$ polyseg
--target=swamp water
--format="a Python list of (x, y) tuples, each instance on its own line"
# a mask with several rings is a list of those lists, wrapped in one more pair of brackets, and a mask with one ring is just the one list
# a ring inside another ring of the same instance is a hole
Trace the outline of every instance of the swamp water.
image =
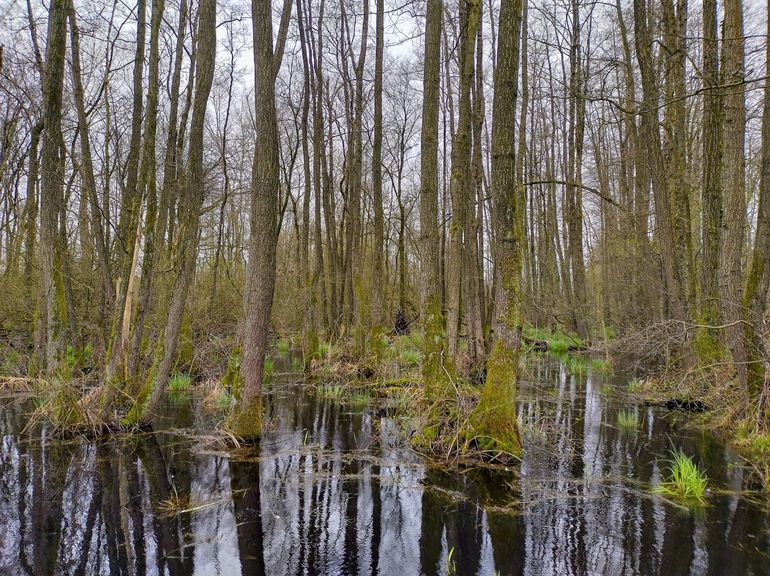
[[(352, 407), (319, 398), (290, 377), (277, 378), (266, 400), (266, 420), (271, 423), (258, 447), (227, 452), (195, 437), (213, 425), (195, 400), (184, 397), (169, 401), (169, 417), (162, 433), (64, 441), (47, 438), (45, 429), (23, 430), (29, 406), (3, 399), (0, 409), (0, 574), (341, 575), (363, 574), (394, 575), (601, 575), (770, 574), (770, 515), (760, 496), (749, 493), (749, 474), (735, 454), (706, 431), (683, 426), (688, 416), (642, 405), (626, 394), (624, 380), (569, 376), (553, 361), (535, 360), (521, 389), (520, 416), (532, 438), (521, 464), (507, 473), (482, 469), (448, 472), (429, 466), (405, 446), (395, 417), (368, 407)], [(694, 512), (650, 494), (650, 487), (666, 476), (671, 447), (681, 447), (707, 471), (711, 491), (706, 508)], [(618, 415), (637, 424), (634, 429), (618, 425)]]

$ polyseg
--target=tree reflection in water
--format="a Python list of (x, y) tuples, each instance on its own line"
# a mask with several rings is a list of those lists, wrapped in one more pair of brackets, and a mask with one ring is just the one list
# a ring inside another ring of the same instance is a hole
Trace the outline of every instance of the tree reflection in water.
[[(707, 433), (683, 433), (675, 420), (651, 408), (639, 407), (641, 424), (637, 431), (623, 431), (614, 426), (619, 410), (629, 409), (622, 396), (607, 393), (606, 382), (572, 377), (548, 362), (532, 366), (532, 382), (524, 385), (519, 419), (531, 429), (549, 423), (545, 440), (529, 449), (514, 473), (482, 471), (448, 472), (426, 465), (402, 444), (398, 422), (368, 409), (352, 410), (304, 393), (299, 386), (276, 387), (265, 411), (272, 424), (258, 446), (229, 454), (200, 447), (193, 436), (164, 432), (99, 439), (52, 440), (40, 429), (23, 431), (25, 408), (15, 403), (0, 408), (0, 518), (4, 533), (0, 547), (0, 574), (165, 574), (324, 575), (328, 574), (445, 575), (449, 556), (459, 575), (620, 574), (765, 574), (770, 547), (768, 513), (741, 495), (749, 476), (733, 464), (736, 458)], [(666, 465), (661, 459), (673, 440), (704, 464), (713, 485), (731, 490), (710, 498), (710, 505), (698, 514), (674, 507), (638, 488), (661, 479)], [(202, 425), (194, 403), (183, 409), (174, 405), (168, 428), (193, 428)]]

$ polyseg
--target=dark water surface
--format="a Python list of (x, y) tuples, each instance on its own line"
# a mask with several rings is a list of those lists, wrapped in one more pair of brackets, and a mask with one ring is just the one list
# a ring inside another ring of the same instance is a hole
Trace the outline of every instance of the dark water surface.
[[(397, 421), (370, 408), (355, 409), (316, 398), (290, 379), (278, 380), (265, 405), (271, 425), (258, 447), (229, 453), (194, 437), (211, 425), (194, 400), (177, 400), (165, 432), (103, 439), (50, 440), (44, 430), (22, 432), (28, 407), (7, 401), (0, 405), (0, 574), (56, 574), (393, 575), (609, 575), (770, 574), (770, 516), (758, 496), (745, 493), (749, 475), (732, 452), (704, 430), (681, 430), (686, 417), (638, 404), (624, 393), (624, 381), (567, 376), (558, 365), (545, 361), (532, 364), (529, 382), (523, 384), (519, 414), (534, 438), (522, 461), (510, 474), (481, 470), (447, 474), (427, 465), (402, 444)], [(706, 469), (713, 492), (702, 512), (688, 511), (649, 494), (649, 486), (665, 476), (670, 447), (681, 447)], [(621, 431), (616, 422), (620, 410), (637, 411), (640, 423), (636, 431)]]

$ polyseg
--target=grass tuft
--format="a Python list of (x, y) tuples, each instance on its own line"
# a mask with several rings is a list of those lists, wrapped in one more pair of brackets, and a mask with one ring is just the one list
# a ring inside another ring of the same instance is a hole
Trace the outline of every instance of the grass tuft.
[(629, 430), (633, 430), (637, 429), (639, 422), (639, 417), (637, 411), (627, 410), (623, 410), (618, 413), (617, 418), (617, 424), (619, 428)]
[(579, 355), (569, 355), (562, 357), (562, 361), (568, 374), (582, 377), (587, 375), (589, 368), (588, 360), (584, 357)]
[(642, 387), (642, 381), (638, 378), (634, 378), (629, 381), (627, 385), (627, 389), (629, 393), (636, 393), (640, 391)]
[(688, 504), (704, 505), (708, 479), (704, 471), (700, 470), (696, 463), (680, 449), (673, 450), (671, 463), (669, 470), (669, 478), (656, 487), (654, 492)]
[(173, 393), (186, 392), (191, 388), (191, 377), (187, 374), (179, 373), (175, 373), (168, 381), (167, 386), (168, 390)]
[(278, 354), (281, 358), (285, 358), (288, 354), (290, 350), (291, 346), (291, 340), (284, 338), (280, 338), (276, 343), (276, 349)]
[(613, 369), (611, 361), (605, 359), (599, 358), (595, 358), (591, 360), (591, 367), (594, 372), (605, 374), (611, 374)]

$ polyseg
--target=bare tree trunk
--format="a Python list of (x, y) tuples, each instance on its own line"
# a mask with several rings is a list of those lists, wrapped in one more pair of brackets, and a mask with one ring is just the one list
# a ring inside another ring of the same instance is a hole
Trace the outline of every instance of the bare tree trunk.
[(382, 109), (383, 89), (384, 17), (384, 0), (376, 0), (375, 68), (374, 85), (374, 129), (372, 149), (372, 162), (374, 229), (372, 292), (372, 322), (374, 326), (380, 326), (384, 321), (384, 301), (383, 288), (385, 284), (383, 261), (385, 257), (383, 200), (382, 187), (382, 149), (383, 127)]
[(523, 220), (520, 213), (525, 208), (519, 201), (520, 193), (516, 179), (516, 147), (514, 133), (519, 57), (519, 43), (522, 9), (520, 0), (502, 0), (499, 18), (497, 63), (494, 76), (494, 91), (492, 133), (492, 191), (497, 239), (494, 254), (501, 280), (496, 306), (496, 338), (487, 363), (487, 376), (480, 401), (470, 418), (483, 448), (501, 450), (516, 455), (522, 451), (516, 416), (516, 395), (518, 367), (523, 319), (522, 278)]
[[(178, 20), (174, 58), (174, 64), (170, 94), (169, 117), (163, 167), (163, 182), (159, 200), (157, 230), (156, 237), (159, 242), (165, 242), (171, 208), (175, 194), (176, 180), (178, 169), (179, 117), (179, 104), (182, 63), (184, 54), (185, 32), (188, 21), (188, 0), (181, 0)], [(191, 60), (189, 82), (194, 79), (194, 60)], [(195, 45), (193, 41), (193, 54)], [(186, 112), (184, 116), (186, 122)]]
[[(700, 320), (703, 324), (714, 325), (719, 322), (719, 290), (718, 281), (720, 257), (720, 244), (723, 206), (721, 184), (722, 126), (721, 96), (719, 90), (718, 38), (718, 22), (716, 0), (704, 0), (703, 7), (703, 74), (705, 91), (703, 109), (703, 178), (702, 201), (702, 242), (703, 258), (702, 262)], [(698, 347), (708, 358), (719, 354), (718, 346), (719, 336), (707, 329), (701, 332), (700, 339), (707, 338), (711, 342)]]
[[(96, 181), (91, 150), (90, 136), (84, 100), (84, 93), (80, 60), (80, 51), (79, 32), (73, 2), (69, 1), (69, 14), (71, 45), (71, 67), (74, 97), (77, 113), (79, 130), (81, 155), (81, 167), (80, 172), (83, 185), (83, 196), (87, 198), (90, 203), (90, 224), (94, 235), (96, 256), (102, 283), (102, 296), (101, 301), (106, 304), (106, 309), (102, 309), (102, 327), (107, 329), (107, 316), (110, 312), (114, 293), (109, 260), (108, 248), (105, 238), (102, 216), (96, 189)], [(107, 332), (103, 335), (106, 341), (110, 338)]]
[(658, 126), (658, 115), (657, 111), (659, 91), (652, 60), (652, 39), (648, 25), (646, 0), (634, 0), (634, 17), (636, 50), (642, 84), (643, 99), (642, 100), (640, 140), (645, 144), (645, 165), (649, 169), (650, 179), (652, 183), (661, 254), (669, 316), (677, 320), (687, 320), (683, 286), (681, 278), (675, 243), (674, 224), (671, 213), (671, 203), (663, 159)]
[(438, 128), (440, 85), (440, 61), (443, 9), (442, 0), (428, 0), (426, 22), (424, 56), (420, 170), (420, 200), (421, 304), (423, 331), (423, 364), (422, 369), (426, 395), (430, 402), (447, 396), (447, 391), (442, 384), (450, 384), (445, 378), (442, 364), (444, 360), (445, 341), (443, 337), (444, 321), (442, 306), (442, 286), (440, 270), (440, 233), (438, 225), (438, 206), (439, 188), (438, 165)]
[(251, 216), (251, 233), (241, 329), (242, 351), (240, 374), (242, 381), (234, 390), (237, 403), (227, 423), (234, 433), (246, 438), (258, 437), (261, 432), (261, 392), (270, 316), (275, 282), (275, 261), (278, 232), (279, 152), (278, 128), (275, 101), (275, 79), (281, 60), (292, 2), (288, 0), (284, 6), (276, 51), (273, 50), (272, 13), (270, 0), (252, 0), (252, 18), (254, 50), (256, 142), (252, 173)]
[(64, 158), (61, 143), (63, 139), (61, 125), (67, 21), (67, 0), (53, 0), (50, 5), (45, 62), (43, 115), (44, 125), (41, 163), (40, 222), (40, 248), (39, 253), (40, 279), (40, 309), (39, 328), (43, 349), (38, 350), (38, 367), (45, 375), (52, 375), (56, 372), (62, 348), (62, 334), (67, 322), (64, 289), (61, 266), (65, 251), (59, 231), (59, 221), (63, 206)]
[(133, 99), (131, 133), (128, 158), (126, 164), (126, 184), (119, 218), (115, 244), (121, 248), (117, 264), (120, 275), (116, 283), (116, 295), (109, 346), (106, 361), (105, 380), (101, 400), (101, 412), (104, 420), (109, 420), (112, 409), (112, 403), (120, 377), (119, 370), (125, 364), (129, 335), (129, 326), (131, 311), (133, 307), (131, 299), (135, 283), (135, 272), (139, 251), (141, 223), (141, 196), (137, 190), (137, 186), (141, 146), (141, 131), (143, 111), (143, 79), (146, 27), (146, 0), (138, 0), (137, 9), (136, 48), (133, 75)]
[(572, 20), (572, 32), (570, 52), (570, 103), (567, 172), (566, 200), (565, 217), (568, 233), (567, 251), (571, 274), (573, 326), (582, 340), (588, 337), (588, 324), (586, 320), (587, 309), (586, 305), (587, 297), (585, 266), (583, 252), (582, 162), (585, 121), (585, 106), (583, 70), (581, 48), (579, 0), (571, 0)]
[(478, 32), (480, 16), (480, 0), (462, 1), (460, 5), (460, 92), (458, 125), (454, 138), (452, 149), (450, 191), (452, 203), (452, 215), (449, 234), (450, 238), (448, 273), (448, 313), (447, 336), (449, 353), (455, 360), (459, 359), (459, 341), (463, 299), (467, 299), (469, 295), (462, 293), (463, 275), (470, 272), (464, 269), (464, 223), (466, 219), (466, 211), (473, 208), (467, 204), (475, 191), (473, 184), (471, 170), (471, 147), (472, 113), (471, 90), (474, 81), (476, 38)]
[(145, 319), (149, 305), (157, 254), (158, 242), (163, 240), (156, 237), (158, 209), (158, 201), (156, 171), (156, 143), (158, 106), (159, 44), (160, 28), (165, 7), (165, 0), (153, 0), (152, 7), (150, 46), (150, 60), (143, 146), (139, 187), (139, 194), (146, 197), (147, 212), (145, 226), (146, 232), (143, 253), (143, 259), (137, 306), (133, 324), (133, 338), (128, 365), (128, 375), (132, 378), (136, 375), (141, 355), (141, 346)]
[[(308, 13), (307, 22), (311, 40), (310, 45), (311, 63), (313, 67), (313, 75), (311, 79), (311, 89), (313, 96), (313, 174), (314, 196), (314, 237), (316, 262), (313, 282), (315, 293), (320, 294), (318, 299), (324, 330), (328, 333), (330, 329), (330, 316), (329, 303), (331, 299), (327, 295), (325, 275), (322, 227), (322, 216), (324, 165), (325, 158), (324, 145), (323, 88), (324, 83), (322, 70), (323, 40), (323, 21), (325, 6), (325, 1), (321, 0), (319, 10), (317, 34), (317, 46), (313, 41), (313, 24), (310, 3), (307, 8)], [(334, 263), (333, 247), (330, 242), (328, 246), (327, 259), (331, 269)], [(327, 220), (327, 231), (330, 226)]]
[(304, 186), (302, 224), (301, 255), (301, 266), (303, 278), (303, 338), (302, 347), (305, 366), (308, 367), (311, 360), (317, 353), (319, 341), (317, 321), (316, 282), (317, 264), (311, 268), (310, 257), (310, 219), (311, 179), (308, 120), (310, 107), (312, 71), (306, 36), (308, 32), (305, 22), (305, 11), (301, 0), (297, 0), (297, 13), (304, 80), (302, 108), (302, 123), (301, 130), (303, 161), (303, 180)]
[(222, 129), (221, 146), (221, 156), (223, 179), (223, 194), (219, 214), (217, 230), (217, 241), (215, 251), (211, 290), (209, 296), (208, 309), (209, 313), (214, 313), (214, 303), (217, 293), (218, 280), (220, 261), (222, 257), (222, 247), (224, 239), (224, 227), (231, 185), (231, 179), (229, 170), (228, 145), (228, 133), (230, 125), (236, 60), (236, 53), (232, 28), (228, 28), (228, 35), (229, 59), (227, 101)]
[(725, 342), (731, 353), (740, 384), (745, 388), (748, 382), (746, 344), (744, 340), (744, 327), (737, 323), (744, 318), (742, 296), (743, 273), (742, 268), (746, 221), (745, 148), (746, 109), (744, 91), (744, 64), (745, 56), (742, 5), (741, 0), (726, 0), (723, 33), (722, 62), (722, 86), (730, 86), (724, 89), (724, 148), (722, 174), (722, 188), (725, 192), (725, 204), (720, 273), (721, 311), (723, 323), (733, 325), (726, 329)]
[[(754, 399), (763, 399), (758, 411), (761, 415), (770, 401), (770, 391), (766, 388), (770, 380), (768, 373), (767, 351), (763, 336), (770, 284), (770, 77), (766, 77), (764, 88), (761, 143), (762, 147), (758, 205), (757, 210), (757, 223), (749, 273), (743, 300), (748, 316), (746, 327), (746, 338), (749, 364), (747, 378), (749, 392)], [(766, 47), (766, 65), (770, 70), (770, 41)], [(768, 19), (767, 32), (770, 37), (770, 19)], [(764, 421), (760, 423), (766, 428), (768, 423)]]

